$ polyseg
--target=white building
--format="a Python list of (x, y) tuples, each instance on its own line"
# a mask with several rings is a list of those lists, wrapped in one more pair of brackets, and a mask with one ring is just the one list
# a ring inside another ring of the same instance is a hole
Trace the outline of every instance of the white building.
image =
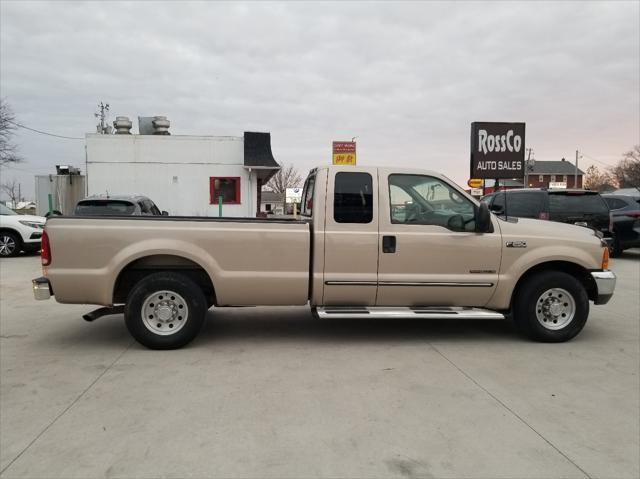
[(285, 194), (281, 193), (277, 193), (273, 191), (262, 191), (261, 198), (261, 212), (267, 214), (282, 215), (286, 212), (284, 210), (285, 200)]
[(151, 198), (161, 210), (166, 210), (172, 215), (197, 216), (218, 216), (221, 196), (223, 216), (232, 217), (248, 216), (253, 218), (260, 209), (260, 193), (262, 186), (280, 167), (272, 156), (269, 133), (245, 132), (243, 137), (190, 136), (161, 134), (86, 134), (86, 171), (88, 195), (140, 194)]

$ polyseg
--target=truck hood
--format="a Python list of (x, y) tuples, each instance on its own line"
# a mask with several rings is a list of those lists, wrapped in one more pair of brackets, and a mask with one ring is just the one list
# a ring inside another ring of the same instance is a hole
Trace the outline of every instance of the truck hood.
[(591, 228), (543, 220), (519, 218), (506, 220), (501, 219), (497, 221), (501, 232), (503, 243), (503, 262), (505, 266), (520, 259), (530, 261), (532, 265), (540, 261), (542, 257), (546, 261), (568, 261), (576, 263), (588, 269), (596, 269), (600, 267), (603, 253), (603, 243)]

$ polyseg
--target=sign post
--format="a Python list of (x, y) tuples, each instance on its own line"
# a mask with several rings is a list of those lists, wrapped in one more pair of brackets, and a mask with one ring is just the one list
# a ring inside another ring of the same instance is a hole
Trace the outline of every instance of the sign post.
[(356, 166), (356, 143), (352, 141), (348, 142), (334, 141), (333, 144), (333, 148), (332, 161), (333, 165), (347, 165)]
[(472, 122), (471, 127), (470, 177), (474, 179), (505, 179), (520, 178), (524, 177), (525, 161), (525, 123), (479, 122)]

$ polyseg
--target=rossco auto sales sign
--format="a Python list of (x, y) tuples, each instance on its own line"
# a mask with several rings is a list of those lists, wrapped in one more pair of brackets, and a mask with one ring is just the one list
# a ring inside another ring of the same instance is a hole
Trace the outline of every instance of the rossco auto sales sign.
[(478, 122), (474, 122), (471, 126), (471, 159), (470, 178), (490, 179), (505, 178), (520, 178), (524, 176), (525, 136), (525, 123)]

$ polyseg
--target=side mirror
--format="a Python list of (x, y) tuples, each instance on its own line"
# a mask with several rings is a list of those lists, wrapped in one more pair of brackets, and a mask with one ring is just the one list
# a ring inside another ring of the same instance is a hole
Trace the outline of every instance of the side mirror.
[(491, 215), (488, 206), (484, 203), (482, 201), (475, 211), (475, 231), (481, 233), (493, 232), (493, 229), (491, 219)]
[(464, 231), (465, 229), (465, 225), (464, 218), (461, 214), (457, 214), (450, 217), (447, 222), (447, 228), (453, 231)]
[(161, 213), (162, 216), (169, 216), (169, 213), (167, 211), (163, 210)]
[(491, 211), (495, 213), (497, 215), (501, 215), (504, 213), (504, 209), (503, 206), (494, 204), (494, 205), (491, 206)]

